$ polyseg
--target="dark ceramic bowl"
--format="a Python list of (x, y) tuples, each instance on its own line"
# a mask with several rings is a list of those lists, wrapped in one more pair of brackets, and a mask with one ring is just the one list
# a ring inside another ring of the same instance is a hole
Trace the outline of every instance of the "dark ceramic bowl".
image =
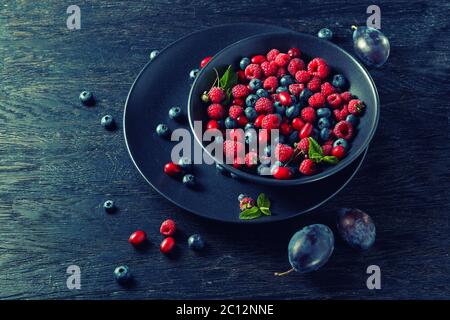
[(367, 70), (354, 58), (344, 50), (330, 42), (305, 34), (293, 32), (285, 33), (271, 33), (254, 36), (241, 40), (227, 47), (214, 56), (212, 60), (201, 70), (191, 89), (188, 102), (189, 122), (196, 139), (207, 153), (214, 158), (217, 163), (222, 163), (219, 159), (215, 158), (205, 147), (200, 134), (194, 130), (194, 121), (201, 121), (205, 124), (208, 120), (205, 104), (201, 100), (201, 95), (204, 91), (208, 91), (216, 77), (215, 68), (221, 75), (230, 64), (238, 71), (240, 59), (245, 56), (250, 57), (257, 54), (264, 54), (273, 48), (277, 48), (286, 53), (290, 47), (297, 47), (301, 50), (303, 58), (309, 60), (315, 57), (324, 58), (331, 67), (333, 73), (343, 73), (351, 84), (350, 91), (364, 101), (367, 107), (357, 128), (357, 133), (353, 140), (346, 156), (337, 165), (325, 167), (320, 173), (310, 176), (301, 176), (297, 178), (288, 180), (276, 180), (269, 176), (261, 176), (236, 169), (229, 165), (223, 164), (225, 169), (246, 180), (258, 183), (280, 186), (300, 185), (325, 178), (338, 172), (354, 161), (368, 146), (376, 130), (379, 117), (379, 97), (373, 80)]

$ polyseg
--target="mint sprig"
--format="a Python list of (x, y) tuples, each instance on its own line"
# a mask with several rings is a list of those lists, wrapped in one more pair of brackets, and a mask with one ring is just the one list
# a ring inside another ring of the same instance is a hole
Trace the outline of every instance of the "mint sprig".
[(308, 156), (313, 162), (318, 163), (324, 162), (330, 164), (336, 164), (340, 161), (337, 157), (333, 156), (324, 156), (323, 153), (322, 147), (311, 137), (308, 138), (309, 142)]
[(232, 88), (236, 85), (238, 81), (238, 77), (236, 72), (233, 69), (231, 65), (230, 64), (222, 76), (219, 80), (219, 87), (223, 89), (226, 94), (228, 102), (231, 98), (231, 92)]
[(247, 209), (241, 212), (239, 218), (243, 220), (249, 220), (259, 218), (263, 216), (269, 216), (271, 215), (271, 211), (270, 209), (271, 203), (268, 197), (263, 193), (260, 193), (257, 199), (257, 202), (255, 206), (249, 209)]

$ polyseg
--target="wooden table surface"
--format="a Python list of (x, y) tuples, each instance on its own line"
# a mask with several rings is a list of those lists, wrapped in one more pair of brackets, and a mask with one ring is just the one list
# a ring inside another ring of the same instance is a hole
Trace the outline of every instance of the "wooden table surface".
[[(377, 85), (381, 100), (381, 120), (365, 162), (353, 181), (333, 200), (308, 215), (286, 222), (250, 228), (216, 223), (199, 218), (174, 206), (147, 185), (134, 167), (126, 151), (122, 129), (108, 133), (99, 124), (100, 117), (108, 112), (121, 120), (128, 90), (153, 49), (163, 47), (191, 32), (223, 23), (248, 22), (271, 23), (314, 35), (323, 26), (335, 30), (338, 44), (351, 51), (351, 24), (365, 24), (370, 1), (343, 3), (339, 1), (225, 1), (75, 1), (81, 9), (81, 30), (69, 31), (66, 26), (68, 2), (56, 1), (36, 2), (5, 0), (0, 5), (0, 276), (0, 299), (87, 299), (196, 298), (363, 299), (414, 298), (439, 299), (450, 298), (449, 219), (449, 90), (450, 4), (444, 1), (390, 1), (380, 5), (382, 30), (391, 41), (391, 55), (386, 66), (370, 71)], [(338, 240), (332, 258), (324, 268), (314, 274), (274, 277), (273, 272), (288, 269), (287, 242), (294, 232), (310, 223), (325, 223), (333, 227), (336, 209), (343, 206), (359, 207), (371, 214), (377, 225), (377, 244), (365, 254), (354, 252)], [(159, 224), (168, 216), (178, 221), (180, 250), (174, 259), (169, 259), (159, 252)], [(111, 276), (114, 267), (125, 262), (131, 267), (136, 281), (131, 288), (120, 288)], [(129, 234), (137, 228), (147, 230), (152, 244), (144, 251), (134, 251), (126, 241)], [(191, 233), (201, 233), (210, 244), (200, 256), (187, 249), (185, 240)], [(381, 267), (382, 290), (367, 290), (366, 267), (375, 264)], [(81, 290), (69, 290), (66, 286), (66, 267), (77, 264), (81, 269)], [(99, 100), (94, 108), (80, 106), (77, 95), (86, 88), (94, 92)], [(114, 215), (105, 214), (100, 205), (108, 198), (114, 199), (121, 209)]]

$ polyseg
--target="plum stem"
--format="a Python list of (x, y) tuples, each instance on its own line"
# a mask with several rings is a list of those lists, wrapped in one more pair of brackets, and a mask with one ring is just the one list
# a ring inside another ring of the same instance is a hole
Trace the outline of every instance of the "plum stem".
[(294, 272), (294, 268), (292, 268), (284, 272), (275, 272), (274, 275), (277, 276), (283, 276), (288, 274), (292, 272), (293, 270)]

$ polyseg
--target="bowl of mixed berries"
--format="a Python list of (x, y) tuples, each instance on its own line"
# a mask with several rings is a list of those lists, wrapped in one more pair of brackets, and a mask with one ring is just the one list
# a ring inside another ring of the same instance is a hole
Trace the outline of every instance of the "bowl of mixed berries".
[(368, 146), (375, 132), (379, 117), (379, 99), (375, 85), (369, 73), (356, 59), (339, 47), (327, 41), (300, 33), (291, 32), (265, 34), (251, 37), (232, 44), (214, 56), (200, 71), (192, 86), (188, 103), (190, 124), (196, 139), (214, 160), (219, 168), (235, 177), (259, 183), (275, 185), (298, 185), (325, 178), (341, 170), (355, 160)]

